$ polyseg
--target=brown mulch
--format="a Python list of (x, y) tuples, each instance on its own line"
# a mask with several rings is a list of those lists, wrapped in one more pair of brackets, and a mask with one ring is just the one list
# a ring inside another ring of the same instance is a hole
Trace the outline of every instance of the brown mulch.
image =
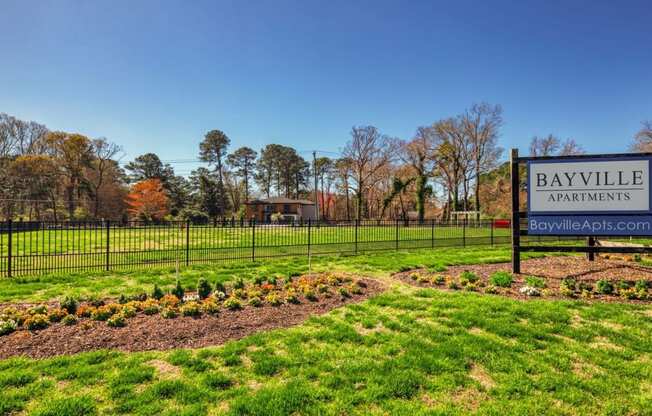
[[(530, 275), (543, 278), (546, 283), (546, 288), (553, 293), (545, 298), (569, 299), (558, 294), (561, 281), (565, 278), (574, 278), (577, 283), (584, 282), (594, 283), (599, 280), (604, 279), (615, 282), (622, 280), (632, 281), (643, 280), (652, 281), (652, 268), (643, 266), (631, 261), (619, 259), (608, 259), (600, 257), (591, 263), (583, 257), (575, 256), (552, 256), (525, 260), (521, 262), (521, 274), (515, 274), (513, 286), (509, 288), (498, 288), (499, 294), (520, 299), (531, 299), (531, 297), (519, 293), (519, 289), (526, 285), (525, 278)], [(421, 269), (397, 273), (394, 277), (410, 285), (422, 287), (438, 287), (445, 290), (445, 286), (437, 286), (431, 283), (414, 281), (410, 276), (414, 272), (430, 276), (439, 275), (456, 277), (465, 270), (477, 274), (483, 285), (489, 284), (489, 279), (492, 274), (498, 271), (511, 272), (511, 263), (495, 263), (493, 264), (463, 265), (448, 267), (444, 272), (434, 273)], [(650, 303), (650, 301), (633, 300), (625, 300), (617, 295), (607, 295), (595, 294), (591, 299), (610, 302), (645, 303)]]
[(175, 348), (196, 348), (223, 344), (230, 340), (239, 339), (259, 331), (283, 328), (299, 324), (311, 316), (322, 314), (349, 303), (359, 302), (385, 290), (383, 285), (380, 281), (369, 279), (356, 279), (367, 284), (362, 293), (343, 299), (339, 296), (321, 297), (315, 302), (302, 299), (300, 304), (286, 304), (276, 307), (266, 305), (259, 307), (246, 307), (239, 311), (221, 310), (217, 316), (205, 315), (195, 318), (181, 316), (174, 319), (165, 319), (158, 315), (149, 316), (142, 314), (128, 320), (124, 328), (109, 328), (105, 322), (83, 320), (73, 326), (54, 324), (44, 330), (34, 331), (21, 330), (0, 338), (0, 359), (21, 355), (33, 358), (42, 358), (107, 348), (125, 351), (165, 350)]

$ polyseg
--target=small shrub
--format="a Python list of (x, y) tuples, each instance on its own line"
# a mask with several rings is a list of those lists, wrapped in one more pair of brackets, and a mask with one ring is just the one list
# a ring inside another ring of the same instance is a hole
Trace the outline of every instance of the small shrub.
[(343, 298), (347, 298), (351, 297), (351, 294), (350, 294), (348, 289), (344, 287), (339, 287), (338, 290), (339, 295)]
[(478, 289), (478, 284), (476, 283), (468, 283), (464, 286), (464, 290), (469, 291), (477, 291)]
[(92, 294), (88, 299), (88, 303), (92, 306), (96, 307), (96, 308), (104, 305), (105, 303), (102, 299), (97, 296), (99, 295)]
[(47, 328), (49, 324), (48, 317), (44, 314), (34, 314), (26, 319), (24, 323), (25, 327), (30, 330), (38, 330)]
[(288, 303), (297, 304), (300, 302), (295, 290), (291, 288), (287, 290), (286, 295), (286, 302)]
[(640, 263), (642, 261), (642, 257), (641, 255), (637, 253), (632, 256), (632, 261)]
[(162, 289), (156, 284), (155, 284), (153, 289), (151, 295), (152, 298), (158, 300), (162, 299), (165, 295)]
[(318, 300), (318, 298), (314, 290), (310, 289), (306, 289), (305, 291), (304, 289), (304, 296), (310, 301), (314, 302)]
[(184, 304), (180, 307), (180, 311), (183, 316), (192, 317), (197, 317), (201, 315), (201, 307), (199, 303), (194, 301), (191, 301)]
[(75, 298), (71, 296), (64, 296), (60, 302), (60, 307), (65, 310), (70, 314), (74, 315), (77, 311), (77, 309), (79, 305), (79, 303), (76, 298)]
[(145, 301), (142, 305), (141, 304), (143, 313), (147, 315), (153, 315), (157, 314), (160, 310), (160, 307), (157, 301), (153, 299), (152, 299)]
[(198, 282), (197, 289), (197, 293), (199, 297), (199, 299), (205, 299), (209, 297), (211, 293), (212, 289), (208, 281), (204, 278), (200, 278)]
[(244, 289), (240, 288), (236, 289), (232, 292), (232, 297), (234, 297), (240, 299), (246, 299), (247, 297), (247, 293)]
[(91, 315), (91, 319), (98, 321), (106, 321), (111, 317), (119, 311), (115, 308), (111, 307), (111, 305), (104, 305), (94, 310)]
[(161, 312), (161, 316), (166, 319), (173, 319), (177, 317), (178, 315), (178, 311), (176, 308), (172, 307), (164, 307)]
[(524, 286), (519, 289), (520, 293), (525, 295), (528, 296), (540, 296), (541, 292), (539, 288), (531, 286)]
[(113, 328), (124, 327), (126, 324), (126, 317), (121, 313), (117, 313), (112, 316), (107, 320), (107, 324), (108, 326)]
[(231, 296), (233, 297), (230, 297), (224, 301), (224, 307), (225, 307), (230, 310), (238, 310), (242, 309), (242, 303), (238, 298)]
[(628, 289), (634, 286), (634, 283), (630, 281), (622, 280), (621, 280), (617, 283), (617, 287), (619, 291), (621, 290)]
[(65, 310), (60, 308), (59, 309), (55, 309), (49, 312), (48, 315), (48, 320), (54, 323), (59, 322), (69, 313)]
[(525, 278), (526, 286), (534, 287), (540, 289), (545, 288), (546, 286), (545, 279), (534, 276), (528, 276)]
[(240, 277), (234, 282), (233, 287), (235, 289), (244, 289), (245, 285), (245, 284), (244, 280)]
[(455, 290), (459, 289), (459, 285), (457, 283), (453, 278), (449, 276), (449, 277), (446, 278), (446, 286), (448, 289)]
[(127, 297), (123, 294), (121, 294), (118, 299), (118, 303), (121, 304), (126, 304), (128, 302)]
[(550, 289), (546, 288), (541, 290), (541, 296), (546, 297), (550, 297), (554, 295), (554, 292)]
[(277, 278), (276, 276), (272, 276), (267, 279), (267, 283), (271, 285), (276, 286), (277, 282)]
[(610, 281), (605, 279), (602, 279), (597, 281), (596, 288), (597, 292), (601, 294), (608, 295), (612, 294), (614, 291), (614, 286)]
[(270, 293), (265, 297), (265, 301), (271, 305), (272, 306), (279, 306), (283, 303), (279, 296), (275, 293)]
[(202, 311), (207, 314), (212, 315), (217, 315), (219, 312), (219, 304), (214, 300), (209, 298), (202, 302), (201, 307)]
[(647, 280), (641, 279), (636, 281), (635, 286), (634, 286), (637, 291), (647, 291), (647, 290), (649, 287), (649, 283)]
[(183, 299), (185, 292), (185, 291), (181, 284), (179, 280), (177, 280), (175, 286), (171, 291), (170, 293), (175, 296), (176, 296), (177, 299)]
[(10, 320), (0, 320), (0, 336), (2, 336), (7, 335), (15, 331), (18, 327), (18, 323), (14, 320), (8, 319)]
[(132, 318), (136, 316), (137, 312), (136, 308), (134, 306), (127, 304), (128, 305), (124, 305), (120, 313), (118, 314), (120, 314), (126, 318)]
[(255, 277), (253, 281), (255, 285), (262, 285), (265, 281), (266, 280), (264, 276), (259, 275)]
[(37, 305), (30, 308), (27, 311), (29, 315), (47, 315), (48, 311), (48, 309), (47, 305), (46, 305), (40, 304), (42, 305)]
[(0, 315), (0, 321), (7, 321), (11, 320), (16, 322), (18, 326), (22, 325), (26, 318), (26, 314), (14, 307), (8, 307), (4, 309)]
[(358, 285), (354, 283), (350, 284), (347, 287), (350, 293), (355, 295), (359, 295), (363, 293), (362, 288)]
[(437, 284), (435, 285), (440, 285), (444, 284), (445, 280), (445, 277), (442, 275), (435, 275), (433, 279), (433, 283)]
[(164, 297), (160, 299), (159, 303), (162, 307), (173, 308), (177, 307), (178, 306), (180, 302), (180, 298), (176, 297), (177, 296), (170, 294), (168, 294), (164, 296)]
[(592, 291), (586, 289), (582, 289), (580, 293), (580, 297), (584, 299), (588, 299), (592, 297), (593, 296)]
[(225, 292), (219, 291), (215, 291), (213, 294), (213, 298), (216, 300), (220, 301), (225, 299), (226, 297), (226, 296)]
[(560, 285), (560, 287), (559, 291), (561, 295), (570, 297), (574, 297), (576, 296), (576, 292), (568, 287), (563, 285)]
[(571, 278), (566, 278), (561, 281), (560, 286), (560, 293), (565, 296), (569, 296), (573, 297), (575, 294), (576, 289), (577, 291), (577, 284), (575, 280)]
[(419, 273), (413, 272), (409, 274), (410, 279), (414, 280), (412, 281), (416, 281), (418, 280), (420, 276)]
[(592, 292), (594, 288), (593, 289), (593, 285), (589, 282), (582, 281), (577, 285), (579, 291), (581, 292), (585, 291)]
[(78, 309), (76, 315), (80, 317), (87, 318), (91, 317), (94, 312), (95, 312), (96, 308), (90, 305), (81, 305)]
[(262, 302), (261, 298), (257, 296), (254, 296), (250, 298), (248, 302), (249, 305), (254, 307), (258, 307), (262, 306)]
[(419, 276), (417, 279), (417, 281), (418, 283), (427, 284), (431, 282), (429, 277), (427, 276)]
[(630, 300), (637, 299), (639, 298), (639, 294), (636, 290), (635, 288), (631, 287), (626, 289), (621, 289), (619, 290), (620, 296), (624, 299)]
[(318, 284), (316, 288), (318, 293), (326, 293), (329, 291), (329, 287), (327, 285), (323, 284)]
[(495, 294), (499, 293), (499, 288), (493, 285), (489, 285), (485, 288), (484, 292), (488, 294)]
[(479, 277), (474, 273), (470, 271), (463, 271), (459, 276), (459, 281), (462, 286), (465, 286), (470, 283), (476, 283), (479, 279)]
[(66, 325), (67, 326), (71, 326), (76, 324), (78, 320), (77, 319), (75, 315), (69, 314), (68, 314), (61, 320), (62, 324)]
[(513, 276), (509, 272), (503, 271), (497, 271), (491, 275), (489, 280), (491, 284), (500, 287), (506, 287), (504, 288), (511, 287), (513, 281)]
[(227, 293), (226, 292), (226, 288), (223, 282), (218, 281), (218, 282), (215, 283), (214, 291), (217, 292)]

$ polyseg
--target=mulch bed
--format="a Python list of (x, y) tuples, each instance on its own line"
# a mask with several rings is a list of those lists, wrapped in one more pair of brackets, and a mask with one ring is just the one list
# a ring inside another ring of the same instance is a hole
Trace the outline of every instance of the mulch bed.
[[(631, 261), (597, 258), (593, 263), (580, 256), (552, 256), (525, 260), (521, 262), (521, 274), (514, 274), (514, 284), (509, 288), (498, 288), (498, 294), (520, 299), (533, 299), (520, 293), (519, 289), (525, 285), (525, 277), (530, 276), (545, 278), (547, 288), (553, 293), (545, 298), (561, 299), (570, 299), (559, 294), (560, 283), (565, 278), (572, 278), (579, 282), (588, 282), (593, 284), (599, 280), (604, 279), (615, 282), (622, 280), (630, 281), (645, 280), (652, 282), (652, 268), (643, 266)], [(412, 286), (425, 287), (437, 287), (448, 291), (444, 285), (438, 285), (428, 282), (418, 282), (409, 277), (413, 272), (430, 276), (441, 275), (445, 276), (456, 277), (464, 271), (469, 271), (476, 274), (484, 286), (488, 285), (490, 276), (497, 271), (511, 272), (511, 263), (495, 263), (491, 264), (465, 265), (448, 267), (443, 273), (429, 272), (424, 269), (411, 270), (395, 274), (394, 277)], [(589, 300), (596, 300), (610, 302), (645, 303), (649, 305), (650, 301), (632, 300), (626, 300), (615, 294), (611, 295), (594, 294)]]
[(25, 356), (33, 358), (43, 358), (58, 355), (72, 354), (106, 348), (127, 351), (164, 350), (175, 348), (197, 348), (222, 344), (230, 340), (239, 339), (255, 332), (287, 327), (299, 324), (311, 316), (322, 314), (349, 303), (359, 302), (383, 291), (384, 285), (374, 279), (356, 279), (367, 284), (362, 294), (352, 294), (350, 298), (343, 298), (339, 296), (321, 297), (315, 302), (304, 299), (298, 304), (284, 304), (276, 307), (268, 305), (257, 307), (247, 307), (238, 311), (222, 309), (217, 316), (206, 315), (196, 318), (182, 316), (172, 319), (164, 319), (159, 314), (150, 316), (139, 314), (129, 320), (127, 326), (120, 328), (111, 328), (104, 322), (85, 320), (74, 326), (66, 326), (60, 323), (38, 331), (21, 330), (0, 338), (0, 360), (13, 356)]

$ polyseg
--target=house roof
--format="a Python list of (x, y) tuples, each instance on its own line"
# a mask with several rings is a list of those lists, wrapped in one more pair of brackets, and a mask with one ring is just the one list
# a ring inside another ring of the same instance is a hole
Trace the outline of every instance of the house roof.
[(273, 197), (266, 199), (257, 199), (246, 202), (246, 204), (250, 205), (267, 204), (291, 204), (310, 205), (314, 205), (314, 202), (308, 200), (302, 199), (293, 199), (282, 197)]

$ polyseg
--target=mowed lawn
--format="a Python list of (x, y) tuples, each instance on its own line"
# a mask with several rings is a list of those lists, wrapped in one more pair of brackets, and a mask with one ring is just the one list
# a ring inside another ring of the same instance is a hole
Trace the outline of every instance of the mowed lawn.
[[(535, 414), (583, 414), (644, 415), (652, 413), (652, 310), (651, 306), (540, 300), (522, 301), (468, 292), (449, 292), (405, 286), (389, 278), (390, 273), (406, 267), (424, 266), (440, 270), (445, 264), (508, 261), (508, 249), (420, 250), (353, 257), (326, 257), (315, 260), (314, 269), (355, 271), (385, 280), (389, 291), (361, 303), (346, 306), (292, 328), (260, 333), (222, 346), (193, 350), (133, 353), (103, 351), (39, 360), (16, 358), (0, 361), (0, 414), (69, 415), (101, 414), (174, 415), (326, 415)], [(127, 287), (130, 292), (151, 288), (152, 283), (172, 284), (175, 274), (163, 270), (142, 275), (137, 272), (102, 276), (77, 275), (48, 280), (28, 279), (0, 284), (3, 301), (36, 300), (68, 293), (114, 294)], [(181, 278), (188, 285), (201, 276), (227, 281), (236, 275), (282, 274), (306, 271), (305, 259), (286, 259), (248, 267), (222, 269), (195, 267), (183, 271)], [(9, 295), (4, 294), (12, 284), (20, 288)]]

